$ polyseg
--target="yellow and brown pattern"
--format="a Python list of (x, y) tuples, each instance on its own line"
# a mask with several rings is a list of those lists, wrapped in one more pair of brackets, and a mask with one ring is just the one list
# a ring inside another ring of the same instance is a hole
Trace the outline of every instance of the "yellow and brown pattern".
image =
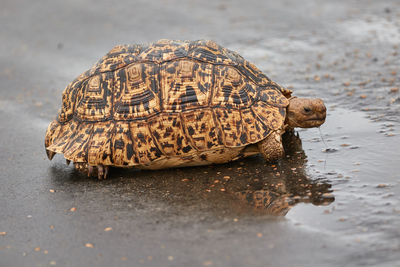
[(50, 124), (46, 133), (45, 146), (47, 150), (57, 153), (63, 153), (66, 159), (91, 165), (135, 166), (143, 168), (150, 168), (199, 165), (226, 162), (242, 156), (241, 151), (248, 145), (256, 143), (266, 138), (271, 132), (282, 128), (291, 91), (283, 88), (271, 81), (259, 70), (236, 53), (220, 46), (212, 41), (179, 41), (161, 40), (153, 44), (116, 46), (94, 66), (67, 86), (63, 93), (62, 107), (57, 119)]
[(133, 64), (126, 67), (115, 72), (115, 85), (113, 93), (114, 95), (114, 120), (123, 120), (140, 119), (160, 112), (159, 80), (158, 78), (159, 68), (158, 64), (150, 63), (143, 63), (139, 64)]
[(211, 93), (213, 64), (200, 63), (192, 60), (180, 60), (176, 61), (163, 63), (160, 71), (163, 108), (165, 112), (172, 112), (194, 108), (208, 106)]
[(76, 115), (80, 120), (85, 121), (100, 121), (109, 119), (111, 116), (112, 94), (113, 82), (112, 74), (108, 72), (93, 76), (89, 79), (83, 83), (82, 92), (82, 97), (76, 107)]
[(189, 154), (193, 153), (195, 150), (193, 146), (190, 143), (189, 139), (184, 130), (182, 126), (182, 122), (181, 117), (179, 113), (172, 113), (168, 114), (162, 114), (158, 116), (151, 118), (148, 122), (151, 133), (154, 137), (156, 144), (157, 142), (158, 147), (163, 154), (167, 156), (175, 156)]
[(186, 135), (190, 139), (190, 143), (192, 144), (197, 151), (205, 151), (215, 149), (224, 145), (223, 141), (222, 136), (220, 129), (214, 121), (212, 109), (199, 109), (194, 111), (182, 113), (182, 120), (184, 123), (184, 128)]
[(257, 86), (251, 82), (245, 76), (241, 75), (239, 71), (236, 68), (228, 66), (215, 66), (215, 77), (219, 77), (214, 81), (214, 94), (212, 100), (212, 106), (221, 106), (227, 108), (233, 108), (238, 109), (247, 107), (253, 104), (259, 90), (257, 90)]

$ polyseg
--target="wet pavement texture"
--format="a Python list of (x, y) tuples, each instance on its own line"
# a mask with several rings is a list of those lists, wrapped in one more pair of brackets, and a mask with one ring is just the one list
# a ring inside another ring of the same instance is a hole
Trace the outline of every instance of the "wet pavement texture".
[[(103, 1), (5, 1), (1, 3), (0, 18), (0, 130), (0, 266), (310, 266), (400, 266), (400, 131), (400, 55), (400, 1), (245, 1), (119, 1), (115, 3)], [(148, 42), (162, 38), (175, 39), (209, 39), (238, 52), (257, 66), (273, 80), (294, 90), (297, 96), (316, 96), (325, 99), (328, 109), (327, 122), (319, 129), (299, 130), (301, 141), (294, 136), (285, 136), (289, 155), (274, 165), (266, 164), (260, 156), (223, 165), (155, 171), (145, 171), (112, 169), (111, 177), (105, 181), (85, 177), (66, 165), (62, 156), (58, 154), (52, 162), (47, 160), (43, 145), (45, 130), (61, 105), (61, 93), (67, 84), (90, 67), (115, 45)]]

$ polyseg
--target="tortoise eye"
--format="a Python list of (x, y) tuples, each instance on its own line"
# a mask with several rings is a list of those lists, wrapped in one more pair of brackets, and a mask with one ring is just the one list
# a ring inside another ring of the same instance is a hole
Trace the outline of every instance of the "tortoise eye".
[(312, 111), (311, 110), (309, 107), (304, 107), (304, 112), (308, 113)]

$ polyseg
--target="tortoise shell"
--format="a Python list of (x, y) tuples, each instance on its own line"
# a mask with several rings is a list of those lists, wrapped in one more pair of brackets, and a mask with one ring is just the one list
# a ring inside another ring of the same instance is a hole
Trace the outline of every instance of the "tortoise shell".
[[(63, 154), (66, 159), (76, 162), (82, 162), (94, 165), (131, 166), (157, 168), (185, 165), (198, 165), (230, 161), (237, 157), (245, 146), (258, 142), (266, 138), (271, 132), (282, 128), (291, 91), (284, 89), (272, 81), (253, 65), (236, 53), (224, 48), (212, 41), (177, 41), (162, 40), (148, 45), (128, 45), (116, 46), (94, 66), (69, 84), (63, 92), (61, 109), (56, 119), (48, 127), (45, 140), (46, 150)], [(220, 158), (222, 154), (229, 156)]]

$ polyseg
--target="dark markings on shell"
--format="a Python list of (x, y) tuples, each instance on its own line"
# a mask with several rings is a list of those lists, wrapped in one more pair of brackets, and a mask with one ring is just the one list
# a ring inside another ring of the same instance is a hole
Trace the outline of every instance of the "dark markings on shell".
[(189, 135), (193, 135), (195, 133), (194, 129), (190, 126), (189, 125), (188, 130)]
[(61, 111), (56, 121), (50, 123), (45, 140), (46, 148), (64, 155), (74, 161), (108, 165), (127, 166), (149, 164), (158, 159), (174, 156), (195, 158), (193, 153), (197, 153), (197, 159), (206, 160), (207, 156), (202, 152), (213, 150), (226, 153), (225, 147), (240, 147), (263, 140), (272, 130), (282, 127), (288, 102), (282, 91), (289, 97), (291, 92), (272, 82), (253, 65), (234, 52), (222, 47), (211, 41), (177, 41), (162, 40), (148, 45), (128, 45), (116, 46), (95, 65), (72, 82), (66, 87), (63, 94)]
[(126, 149), (127, 153), (127, 157), (129, 161), (130, 160), (134, 154), (133, 148), (132, 145), (127, 145)]

